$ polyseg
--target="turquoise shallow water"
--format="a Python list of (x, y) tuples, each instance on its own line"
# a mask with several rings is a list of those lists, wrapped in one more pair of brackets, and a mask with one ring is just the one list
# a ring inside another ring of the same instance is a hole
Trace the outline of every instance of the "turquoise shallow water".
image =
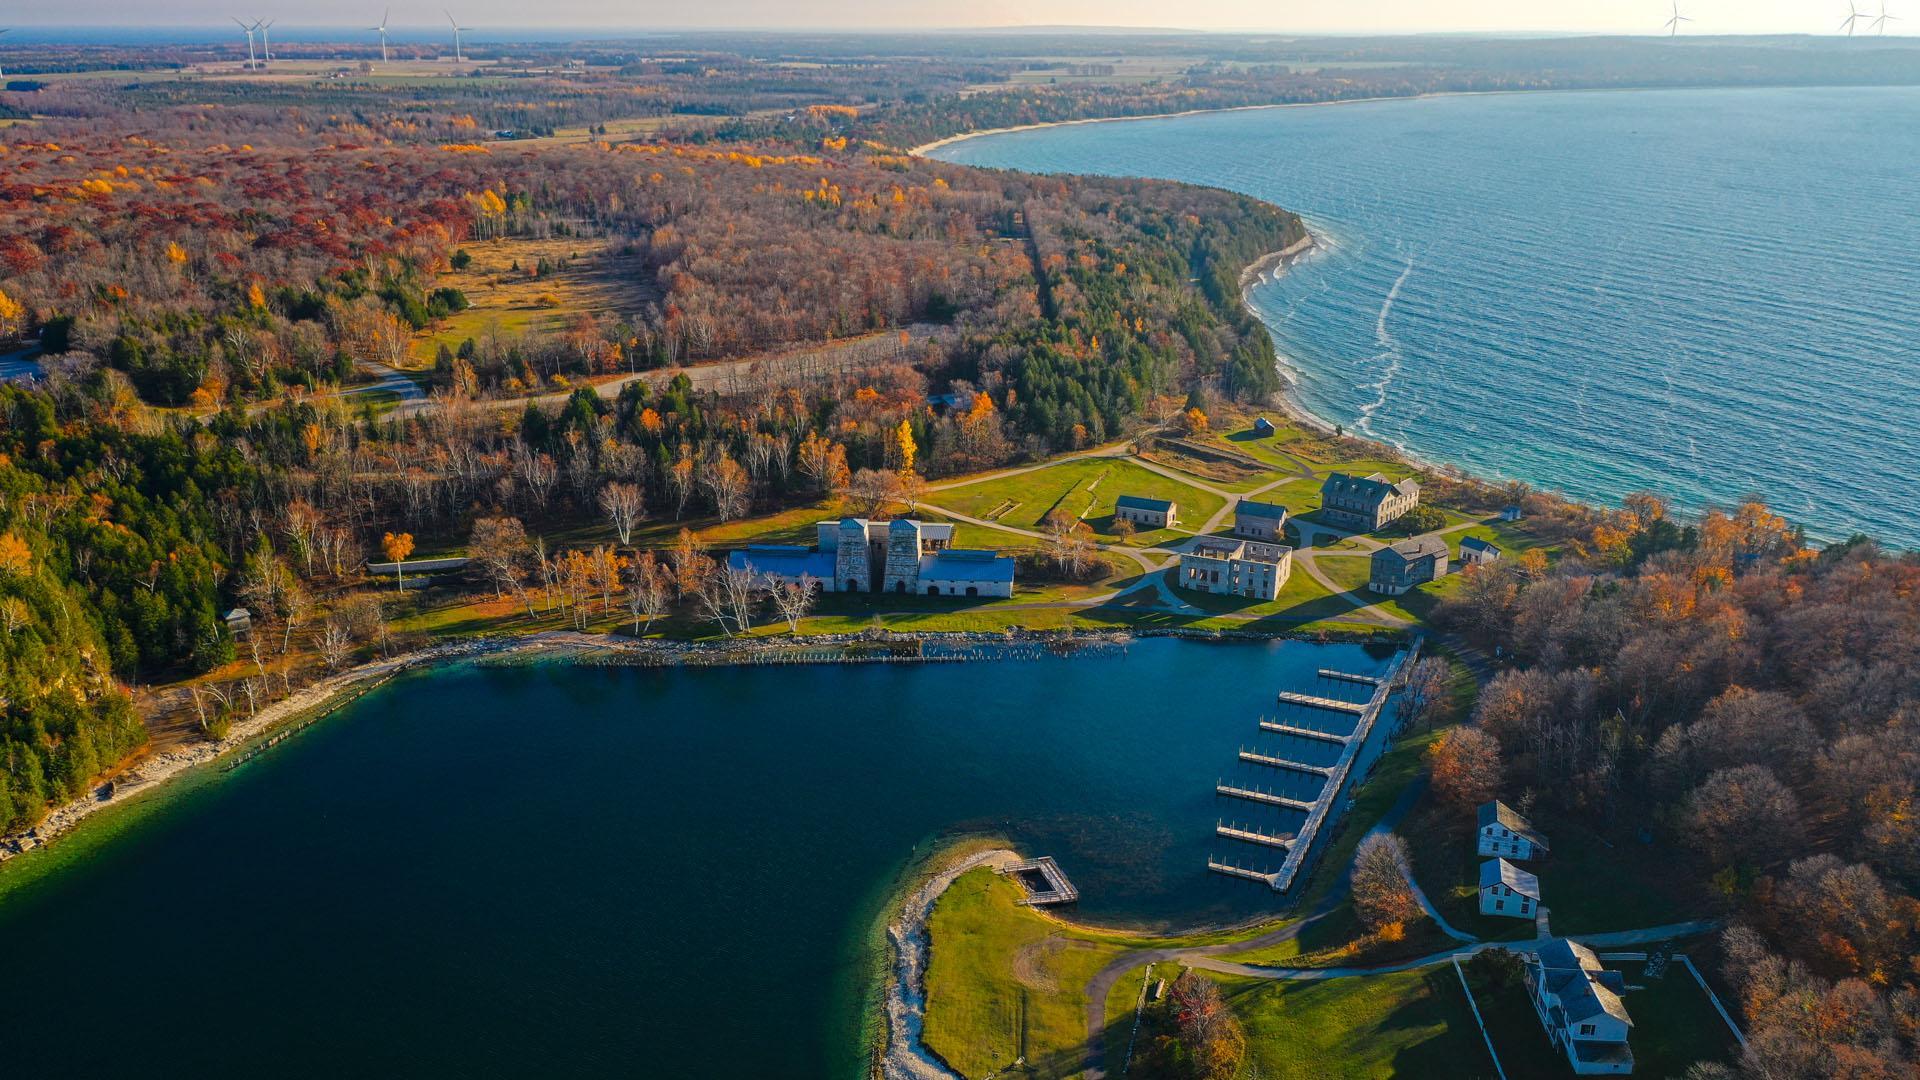
[(1231, 188), (1301, 212), (1329, 249), (1253, 290), (1252, 301), (1298, 378), (1301, 401), (1317, 415), (1431, 458), (1604, 501), (1647, 487), (1694, 508), (1759, 493), (1820, 539), (1864, 531), (1901, 546), (1919, 545), (1920, 311), (1911, 277), (1920, 242), (1920, 88), (1849, 88), (1502, 95), (1270, 110), (1055, 128), (967, 140), (936, 152), (947, 161), (1024, 170), (1154, 176)]
[(9, 1038), (0, 1065), (7, 1079), (124, 1074), (158, 1077), (851, 1077), (860, 1074), (859, 1015), (868, 969), (862, 939), (901, 866), (943, 832), (992, 831), (1060, 862), (1083, 893), (1082, 916), (1111, 923), (1186, 923), (1240, 918), (1275, 907), (1270, 890), (1206, 872), (1217, 817), (1288, 827), (1213, 796), (1215, 778), (1245, 776), (1235, 750), (1264, 744), (1254, 721), (1276, 712), (1276, 690), (1315, 687), (1317, 667), (1380, 673), (1392, 653), (1300, 642), (1213, 645), (1156, 638), (1101, 655), (961, 664), (669, 670), (459, 667), (398, 680), (230, 775), (173, 799), (79, 865), (8, 895), (0, 907), (0, 967), (9, 977)]

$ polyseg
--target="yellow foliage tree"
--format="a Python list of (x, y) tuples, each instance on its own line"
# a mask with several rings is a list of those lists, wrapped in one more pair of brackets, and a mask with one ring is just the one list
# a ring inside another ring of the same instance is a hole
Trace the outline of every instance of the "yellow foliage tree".
[(22, 305), (8, 296), (4, 291), (0, 291), (0, 337), (6, 337), (18, 333), (24, 323), (25, 313)]
[(898, 469), (903, 472), (911, 472), (914, 468), (917, 451), (917, 444), (914, 439), (910, 422), (904, 418), (895, 430), (895, 448)]
[(189, 258), (188, 253), (178, 242), (170, 241), (166, 248), (166, 256), (169, 261), (177, 265), (185, 264)]
[(11, 576), (25, 576), (32, 571), (32, 551), (26, 542), (12, 531), (0, 533), (0, 575)]
[(415, 545), (414, 537), (409, 533), (389, 533), (383, 535), (382, 547), (389, 560), (396, 564), (397, 589), (404, 589), (404, 560), (413, 552)]

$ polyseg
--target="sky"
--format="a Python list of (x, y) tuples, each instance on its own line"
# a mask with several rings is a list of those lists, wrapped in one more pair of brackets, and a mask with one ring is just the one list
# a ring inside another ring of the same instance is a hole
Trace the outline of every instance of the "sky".
[[(608, 31), (679, 27), (801, 27), (838, 30), (1073, 25), (1286, 31), (1310, 33), (1517, 32), (1656, 33), (1669, 16), (1668, 0), (1303, 0), (974, 0), (962, 3), (915, 0), (706, 0), (696, 4), (633, 0), (402, 0), (393, 4), (392, 27), (419, 28), (445, 26), (442, 6), (453, 8), (463, 24), (492, 35), (515, 29), (576, 28)], [(16, 0), (0, 0), (0, 26), (215, 27), (243, 8), (253, 18), (277, 18), (284, 26), (362, 28), (377, 21), (386, 0), (70, 0), (66, 3), (29, 5)], [(1686, 29), (1703, 34), (1788, 33), (1831, 34), (1847, 14), (1846, 0), (1681, 0), (1681, 12), (1695, 19)], [(1913, 14), (1889, 26), (1896, 32), (1912, 32), (1920, 21), (1920, 0), (1891, 0), (1887, 10), (1896, 15), (1909, 6)], [(1854, 0), (1861, 8), (1877, 15), (1882, 0)]]

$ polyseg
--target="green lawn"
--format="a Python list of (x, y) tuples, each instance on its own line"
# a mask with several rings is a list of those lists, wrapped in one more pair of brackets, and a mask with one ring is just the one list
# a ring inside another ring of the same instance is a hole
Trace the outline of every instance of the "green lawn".
[[(1044, 532), (1046, 517), (1057, 507), (1083, 518), (1103, 540), (1114, 541), (1112, 514), (1118, 496), (1129, 494), (1174, 501), (1179, 522), (1188, 529), (1196, 529), (1225, 504), (1220, 497), (1120, 459), (1075, 459), (1030, 472), (980, 482), (933, 493), (928, 503), (1015, 528)], [(1154, 530), (1137, 534), (1129, 542), (1144, 547), (1184, 537), (1185, 533), (1172, 530)]]
[(1494, 1076), (1494, 1070), (1453, 968), (1443, 965), (1410, 972), (1312, 982), (1269, 981), (1215, 975), (1246, 1028), (1250, 1060), (1262, 1078), (1341, 1078), (1444, 1077), (1456, 1080)]
[[(1019, 885), (983, 867), (960, 876), (937, 903), (928, 928), (933, 943), (926, 975), (927, 997), (924, 1043), (966, 1078), (994, 1074), (1001, 1076), (1066, 1077), (1079, 1072), (1085, 1040), (1085, 983), (1125, 948), (1069, 929), (1015, 903), (1023, 895)], [(1024, 1057), (1025, 1069), (1008, 1069)]]
[[(1690, 974), (1678, 963), (1670, 964), (1662, 980), (1645, 979), (1640, 961), (1605, 962), (1607, 967), (1621, 971), (1629, 987), (1623, 999), (1633, 1025), (1628, 1041), (1635, 1058), (1634, 1076), (1661, 1079), (1682, 1077), (1694, 1063), (1705, 1060), (1731, 1062), (1737, 1046), (1728, 1028)], [(1476, 981), (1473, 992), (1506, 1073), (1511, 1077), (1569, 1080), (1574, 1076), (1563, 1055), (1552, 1047), (1520, 983), (1496, 991)]]

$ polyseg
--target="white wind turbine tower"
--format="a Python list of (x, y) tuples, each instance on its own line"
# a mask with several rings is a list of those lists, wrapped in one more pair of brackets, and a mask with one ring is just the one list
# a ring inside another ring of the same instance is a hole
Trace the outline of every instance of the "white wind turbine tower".
[(387, 28), (390, 15), (390, 6), (383, 15), (382, 21), (377, 27), (369, 28), (372, 32), (377, 32), (380, 36), (382, 60), (383, 65), (389, 60), (387, 37)]
[(1849, 15), (1840, 25), (1840, 29), (1844, 30), (1847, 36), (1853, 36), (1856, 22), (1865, 16), (1857, 10), (1853, 3), (1849, 0)]
[(272, 61), (269, 32), (273, 22), (268, 21), (256, 24), (260, 30), (262, 41), (262, 65)]
[(1870, 28), (1878, 35), (1883, 35), (1888, 21), (1898, 21), (1898, 17), (1887, 14), (1884, 0), (1882, 0), (1879, 16), (1871, 21)]
[(255, 35), (259, 28), (257, 23), (251, 26), (237, 18), (231, 19), (242, 29), (246, 36), (249, 49), (249, 68), (253, 65), (256, 59), (255, 48)]
[(469, 28), (461, 27), (448, 10), (443, 9), (453, 30), (456, 62), (464, 62), (461, 44), (461, 33)]
[(1672, 9), (1672, 16), (1664, 25), (1669, 31), (1669, 37), (1676, 36), (1680, 23), (1694, 21), (1678, 12), (1677, 0), (1673, 0)]
[[(0, 29), (0, 36), (10, 32), (10, 28), (5, 29)], [(3, 67), (0, 67), (0, 79), (4, 79), (4, 72)], [(1885, 18), (1884, 14), (1882, 17)]]

